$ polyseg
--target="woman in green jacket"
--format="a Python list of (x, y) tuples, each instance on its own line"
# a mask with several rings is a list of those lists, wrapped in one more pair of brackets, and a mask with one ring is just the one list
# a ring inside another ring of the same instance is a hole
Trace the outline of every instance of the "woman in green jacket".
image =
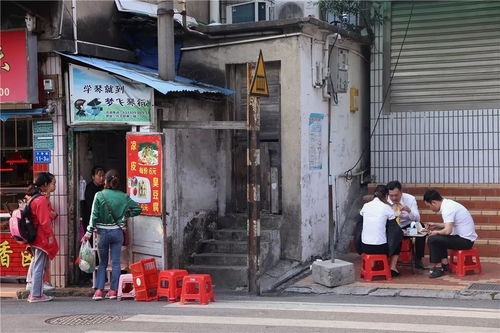
[(120, 273), (120, 261), (121, 247), (123, 243), (126, 224), (126, 218), (139, 215), (142, 211), (139, 205), (130, 198), (129, 196), (118, 189), (120, 182), (119, 176), (117, 170), (111, 169), (105, 175), (105, 180), (104, 189), (95, 195), (92, 206), (92, 211), (86, 234), (82, 237), (82, 242), (88, 240), (91, 236), (94, 230), (97, 230), (99, 258), (100, 258), (95, 286), (96, 290), (93, 297), (94, 300), (102, 300), (109, 254), (111, 252), (112, 269), (111, 284), (110, 290), (105, 297), (113, 300), (117, 298), (117, 292)]

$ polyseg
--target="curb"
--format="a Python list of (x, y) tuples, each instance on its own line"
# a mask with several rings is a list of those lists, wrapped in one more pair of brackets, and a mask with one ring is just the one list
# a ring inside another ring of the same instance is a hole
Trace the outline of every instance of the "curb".
[(283, 294), (299, 294), (303, 295), (307, 294), (326, 295), (324, 294), (339, 295), (364, 296), (387, 297), (412, 297), (429, 298), (450, 299), (473, 300), (500, 300), (500, 292), (487, 292), (460, 290), (456, 291), (450, 290), (418, 289), (414, 289), (406, 288), (402, 289), (394, 288), (387, 288), (356, 286), (342, 286), (331, 288), (316, 284), (318, 285), (293, 286), (286, 288), (283, 292)]
[[(43, 293), (49, 296), (62, 297), (91, 297), (94, 293), (94, 289), (90, 288), (68, 288), (56, 289), (49, 291)], [(16, 299), (25, 299), (29, 296), (30, 290), (21, 289), (16, 291)]]

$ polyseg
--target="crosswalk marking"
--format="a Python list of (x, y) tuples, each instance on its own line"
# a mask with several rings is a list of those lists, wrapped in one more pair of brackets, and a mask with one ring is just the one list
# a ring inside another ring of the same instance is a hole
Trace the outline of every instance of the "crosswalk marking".
[[(444, 317), (471, 318), (494, 319), (499, 319), (500, 315), (500, 311), (496, 309), (454, 308), (431, 307), (429, 306), (422, 307), (418, 306), (401, 306), (393, 305), (389, 306), (369, 304), (370, 305), (319, 303), (293, 302), (266, 302), (244, 301), (227, 301), (219, 303), (210, 303), (206, 309), (236, 309), (259, 310), (288, 311), (336, 312), (341, 313), (356, 313), (392, 315), (414, 315), (417, 309), (419, 316)], [(199, 305), (180, 305), (178, 302), (164, 306), (167, 307), (178, 307), (180, 308), (193, 307), (201, 308)]]
[(372, 330), (395, 331), (429, 332), (444, 333), (468, 332), (483, 333), (497, 333), (499, 328), (492, 328), (469, 326), (438, 325), (434, 324), (430, 325), (421, 323), (417, 324), (386, 322), (339, 321), (335, 320), (319, 320), (303, 319), (252, 317), (200, 316), (168, 315), (149, 315), (139, 314), (126, 319), (125, 321), (134, 322), (160, 323), (179, 324), (204, 324), (227, 325), (269, 326), (278, 327), (328, 328), (337, 329), (353, 329)]

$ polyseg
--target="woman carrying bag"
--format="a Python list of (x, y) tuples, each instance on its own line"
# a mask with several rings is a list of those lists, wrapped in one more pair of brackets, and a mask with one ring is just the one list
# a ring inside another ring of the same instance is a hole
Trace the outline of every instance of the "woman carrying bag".
[(92, 235), (93, 231), (97, 229), (98, 241), (98, 248), (100, 261), (97, 272), (96, 290), (93, 297), (94, 300), (102, 300), (108, 262), (109, 253), (111, 252), (112, 269), (111, 284), (110, 290), (105, 297), (113, 300), (117, 298), (117, 292), (120, 273), (121, 272), (120, 261), (121, 247), (124, 241), (124, 235), (126, 232), (126, 218), (139, 215), (142, 211), (139, 205), (132, 200), (129, 196), (118, 189), (120, 182), (119, 176), (117, 170), (111, 169), (105, 175), (105, 180), (104, 189), (96, 194), (92, 206), (92, 212), (86, 234), (82, 237), (82, 242), (89, 240)]

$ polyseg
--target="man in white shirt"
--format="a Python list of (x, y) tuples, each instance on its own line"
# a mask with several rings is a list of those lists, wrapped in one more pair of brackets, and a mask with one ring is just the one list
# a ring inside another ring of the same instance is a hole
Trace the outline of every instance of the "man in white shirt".
[(429, 233), (428, 243), (430, 255), (430, 262), (436, 264), (430, 271), (429, 277), (434, 278), (442, 276), (445, 272), (449, 270), (448, 256), (447, 249), (462, 250), (467, 250), (472, 248), (475, 240), (477, 239), (477, 235), (475, 231), (474, 222), (471, 215), (467, 209), (459, 203), (449, 199), (444, 199), (436, 190), (427, 190), (424, 194), (423, 198), (426, 205), (435, 212), (441, 213), (443, 219), (444, 227), (438, 230), (435, 226), (428, 225)]
[[(420, 215), (418, 209), (416, 198), (408, 193), (403, 193), (401, 183), (396, 180), (390, 182), (386, 185), (389, 191), (388, 201), (397, 215), (399, 214), (397, 219), (399, 224), (402, 229), (407, 229), (412, 221), (420, 221)], [(421, 259), (424, 257), (425, 245), (425, 237), (416, 237), (415, 244), (415, 267), (421, 269), (425, 269)]]

